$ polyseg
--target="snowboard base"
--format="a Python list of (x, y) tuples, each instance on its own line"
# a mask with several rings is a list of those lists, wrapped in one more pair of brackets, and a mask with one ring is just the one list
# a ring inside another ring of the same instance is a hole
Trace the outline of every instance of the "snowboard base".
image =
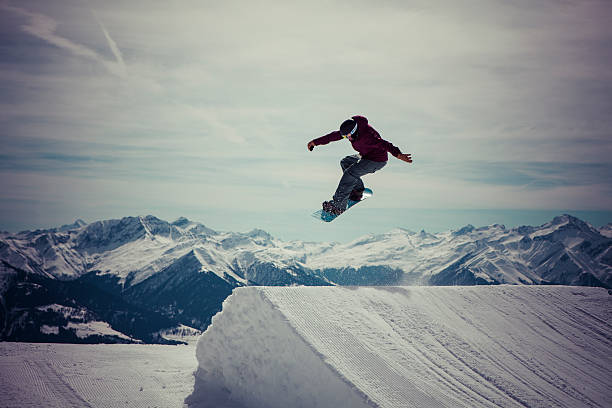
[[(324, 211), (322, 209), (313, 213), (312, 216), (313, 217), (320, 220), (324, 222), (330, 222), (337, 218), (340, 215), (338, 215)], [(347, 212), (350, 208), (359, 203), (372, 196), (373, 192), (370, 188), (365, 188), (363, 192), (361, 200), (357, 201), (351, 200), (349, 198), (347, 208), (341, 215)]]

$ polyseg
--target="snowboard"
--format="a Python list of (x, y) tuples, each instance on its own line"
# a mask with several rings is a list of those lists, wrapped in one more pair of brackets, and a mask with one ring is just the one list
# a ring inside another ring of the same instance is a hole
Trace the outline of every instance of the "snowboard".
[[(322, 221), (326, 222), (330, 222), (337, 218), (340, 215), (338, 215), (324, 211), (322, 209), (313, 213), (311, 216)], [(348, 200), (347, 208), (341, 215), (345, 213), (352, 207), (360, 202), (364, 201), (364, 200), (373, 195), (373, 191), (369, 188), (365, 188), (363, 192), (361, 200), (357, 201), (352, 200)]]

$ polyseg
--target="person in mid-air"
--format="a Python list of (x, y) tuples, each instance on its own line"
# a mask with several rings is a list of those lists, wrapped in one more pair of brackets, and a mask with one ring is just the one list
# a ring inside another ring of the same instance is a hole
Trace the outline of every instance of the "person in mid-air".
[(361, 179), (364, 175), (378, 171), (385, 166), (388, 160), (388, 152), (397, 158), (408, 163), (412, 163), (411, 154), (403, 154), (397, 147), (381, 138), (378, 132), (368, 124), (367, 118), (360, 116), (354, 116), (342, 123), (339, 129), (309, 142), (307, 146), (311, 152), (315, 146), (323, 145), (346, 138), (351, 142), (352, 146), (359, 154), (345, 157), (340, 162), (343, 174), (332, 200), (323, 202), (323, 211), (338, 215), (345, 211), (349, 200), (360, 201), (365, 187)]

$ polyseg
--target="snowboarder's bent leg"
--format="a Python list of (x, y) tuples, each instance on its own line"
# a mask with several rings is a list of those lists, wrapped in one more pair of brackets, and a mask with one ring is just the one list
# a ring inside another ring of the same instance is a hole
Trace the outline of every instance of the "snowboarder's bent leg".
[[(337, 208), (344, 210), (346, 207), (349, 196), (354, 189), (363, 190), (364, 186), (361, 177), (367, 174), (373, 173), (386, 165), (386, 162), (377, 162), (365, 159), (360, 159), (345, 169), (333, 198), (334, 204)], [(351, 155), (342, 160), (343, 161), (348, 159)]]
[[(354, 155), (350, 155), (343, 158), (340, 163), (343, 172), (360, 161), (362, 157), (358, 154)], [(357, 183), (353, 188), (353, 192), (362, 192), (365, 187), (360, 178)]]
[(357, 163), (361, 158), (358, 154), (354, 155), (350, 155), (343, 158), (340, 162), (341, 167), (343, 172), (348, 168), (353, 165)]

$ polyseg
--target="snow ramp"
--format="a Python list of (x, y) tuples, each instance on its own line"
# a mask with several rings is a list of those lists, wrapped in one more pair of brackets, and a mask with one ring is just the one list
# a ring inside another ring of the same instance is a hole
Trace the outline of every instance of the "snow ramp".
[(309, 407), (612, 407), (612, 298), (604, 288), (545, 286), (488, 286), (484, 287), (263, 287), (239, 288), (228, 298), (197, 346), (198, 366), (194, 392), (186, 401), (190, 407)]

